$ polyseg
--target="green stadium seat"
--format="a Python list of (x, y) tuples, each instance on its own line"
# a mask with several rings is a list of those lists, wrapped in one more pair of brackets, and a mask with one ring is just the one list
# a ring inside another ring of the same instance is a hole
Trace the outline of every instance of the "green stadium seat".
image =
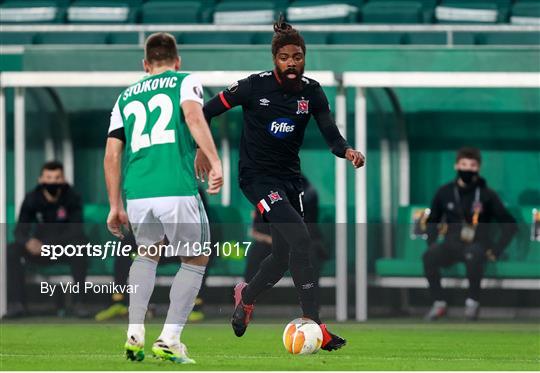
[(255, 44), (270, 45), (271, 42), (273, 37), (273, 32), (254, 32), (252, 41), (254, 45)]
[(158, 24), (197, 23), (201, 21), (201, 14), (202, 6), (200, 2), (196, 1), (184, 1), (180, 2), (164, 1), (154, 1), (143, 4), (141, 14), (142, 23), (151, 24)]
[(363, 23), (382, 24), (414, 24), (423, 22), (423, 7), (421, 3), (417, 1), (381, 1), (377, 2), (369, 2), (362, 8), (361, 15), (361, 20)]
[(453, 35), (453, 44), (456, 45), (471, 45), (476, 44), (476, 34), (471, 32), (454, 32)]
[(58, 2), (52, 0), (48, 1), (44, 0), (26, 0), (20, 1), (8, 0), (0, 6), (0, 23), (4, 24), (9, 23), (56, 23), (63, 22), (65, 12), (64, 8), (60, 7)]
[(521, 215), (524, 222), (523, 237), (523, 241), (527, 242), (527, 249), (524, 259), (529, 262), (533, 262), (540, 263), (540, 206), (521, 207)]
[(404, 44), (421, 45), (443, 45), (447, 44), (447, 38), (446, 33), (442, 32), (412, 32), (405, 34), (403, 42)]
[(361, 2), (358, 3), (358, 6), (350, 4), (350, 2), (337, 0), (333, 1), (319, 1), (300, 0), (292, 2), (286, 11), (287, 19), (294, 24), (302, 23), (355, 23)]
[(33, 44), (34, 39), (36, 35), (35, 33), (27, 32), (0, 32), (0, 45), (26, 45)]
[(511, 12), (510, 23), (518, 25), (540, 25), (540, 2), (528, 2), (524, 3), (520, 2), (514, 5)]
[(540, 45), (540, 33), (536, 32), (488, 32), (484, 33), (479, 33), (477, 36), (477, 44), (496, 45)]
[(402, 43), (403, 38), (403, 34), (398, 32), (344, 32), (340, 33), (334, 33), (330, 34), (329, 39), (330, 44), (339, 44), (362, 45), (389, 45), (394, 44), (398, 45)]
[[(314, 32), (306, 31), (301, 33), (307, 45), (322, 44), (327, 44), (328, 42), (329, 34), (324, 32)], [(273, 32), (262, 32), (260, 33), (254, 33), (254, 37), (253, 42), (255, 44), (263, 44), (270, 45), (273, 36)]]
[(474, 2), (455, 1), (445, 1), (435, 8), (435, 18), (437, 23), (479, 24), (495, 23), (503, 19), (505, 13), (501, 11), (496, 3), (492, 2)]
[(63, 32), (51, 32), (49, 33), (42, 33), (37, 35), (35, 41), (36, 44), (106, 44), (108, 36), (108, 33), (97, 33), (75, 32), (71, 32), (67, 33)]
[[(485, 277), (490, 278), (532, 278), (536, 279), (540, 278), (540, 267), (539, 263), (518, 262), (496, 262), (487, 264), (485, 272)], [(421, 258), (417, 260), (391, 259), (377, 259), (375, 268), (377, 275), (381, 276), (400, 277), (423, 277), (423, 266)], [(462, 278), (466, 277), (465, 266), (461, 263), (452, 266), (441, 271), (443, 277), (453, 277)]]
[(275, 18), (275, 5), (272, 1), (249, 2), (249, 3), (241, 1), (233, 1), (217, 4), (214, 10), (214, 24), (272, 24)]
[(135, 23), (136, 8), (130, 7), (130, 3), (127, 1), (123, 2), (117, 1), (103, 1), (80, 0), (73, 2), (67, 11), (67, 21), (71, 23)]
[(139, 42), (139, 37), (138, 33), (134, 32), (117, 32), (115, 33), (110, 33), (108, 39), (109, 44), (138, 44)]
[(6, 213), (7, 219), (7, 228), (6, 226), (7, 233), (7, 241), (8, 243), (13, 241), (14, 239), (15, 219), (15, 210), (13, 205), (8, 203), (7, 208), (7, 215)]
[(180, 44), (252, 44), (253, 34), (244, 32), (218, 32), (220, 33), (212, 32), (191, 32), (189, 33), (182, 33), (178, 40)]
[(307, 45), (320, 44), (326, 44), (328, 43), (329, 35), (328, 33), (320, 32), (311, 32), (307, 31), (309, 32), (302, 32), (302, 35)]

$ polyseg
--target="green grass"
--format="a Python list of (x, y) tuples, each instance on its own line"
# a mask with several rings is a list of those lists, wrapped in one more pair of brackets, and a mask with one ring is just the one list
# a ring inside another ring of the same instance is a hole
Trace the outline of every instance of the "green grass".
[(197, 365), (183, 366), (155, 360), (150, 355), (151, 344), (160, 332), (160, 325), (148, 325), (146, 329), (147, 347), (147, 358), (141, 363), (125, 361), (122, 348), (125, 338), (125, 324), (97, 324), (3, 323), (0, 328), (0, 370), (237, 370), (540, 370), (540, 330), (538, 324), (494, 323), (441, 323), (431, 324), (389, 321), (380, 322), (333, 324), (332, 330), (348, 339), (348, 345), (340, 351), (330, 353), (322, 351), (315, 355), (303, 356), (292, 356), (285, 351), (281, 343), (282, 325), (253, 323), (243, 338), (235, 337), (227, 324), (193, 324), (186, 327), (183, 338), (190, 351), (190, 356), (197, 361)]

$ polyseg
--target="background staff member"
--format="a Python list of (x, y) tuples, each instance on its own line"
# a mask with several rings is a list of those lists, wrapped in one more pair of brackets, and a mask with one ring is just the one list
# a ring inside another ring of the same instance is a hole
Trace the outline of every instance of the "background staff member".
[[(457, 179), (439, 188), (432, 202), (430, 215), (427, 222), (427, 239), (428, 249), (423, 256), (424, 270), (434, 303), (426, 318), (432, 321), (446, 314), (447, 304), (444, 299), (441, 283), (440, 268), (449, 266), (457, 262), (464, 262), (469, 283), (468, 296), (465, 303), (465, 316), (470, 320), (478, 319), (480, 288), (486, 260), (496, 261), (517, 231), (515, 220), (504, 206), (495, 191), (487, 187), (486, 180), (479, 176), (481, 161), (480, 151), (475, 148), (463, 148), (458, 151), (455, 166)], [(437, 225), (445, 220), (448, 227), (444, 242), (437, 243), (438, 232)], [(488, 224), (494, 220), (500, 224)], [(497, 226), (499, 234), (495, 234)]]
[[(57, 245), (78, 244), (86, 243), (82, 227), (82, 203), (79, 196), (70, 185), (66, 183), (62, 163), (55, 161), (51, 161), (43, 164), (37, 186), (26, 195), (21, 207), (15, 231), (15, 242), (8, 245), (8, 316), (14, 317), (23, 315), (26, 311), (25, 276), (25, 266), (29, 262), (45, 265), (61, 262), (70, 264), (74, 283), (84, 283), (86, 277), (87, 265), (86, 256), (75, 256), (71, 257), (63, 256), (54, 261), (41, 256), (41, 248), (43, 244)], [(86, 317), (88, 313), (82, 305), (83, 292), (74, 295), (75, 299), (74, 311), (77, 316)]]

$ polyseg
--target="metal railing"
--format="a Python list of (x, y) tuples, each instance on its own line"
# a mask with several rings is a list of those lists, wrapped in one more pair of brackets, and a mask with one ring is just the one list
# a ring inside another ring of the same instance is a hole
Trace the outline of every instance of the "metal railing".
[[(38, 33), (83, 32), (118, 33), (132, 32), (138, 34), (138, 44), (143, 45), (145, 37), (149, 33), (161, 31), (168, 32), (246, 32), (272, 32), (272, 25), (225, 25), (203, 24), (184, 24), (180, 25), (152, 24), (145, 25), (139, 24), (120, 25), (94, 24), (90, 25), (70, 24), (24, 25), (9, 25), (3, 24), (0, 32), (34, 32)], [(444, 32), (446, 36), (447, 46), (453, 46), (455, 38), (455, 33), (464, 32), (482, 33), (487, 32), (533, 32), (540, 33), (540, 25), (511, 25), (507, 24), (493, 25), (402, 25), (376, 25), (354, 24), (338, 24), (332, 25), (326, 24), (314, 25), (300, 24), (295, 26), (299, 31), (310, 32), (330, 32), (334, 33), (345, 32), (356, 32), (360, 33), (369, 32), (401, 32), (405, 33), (412, 32), (426, 33), (431, 32)]]

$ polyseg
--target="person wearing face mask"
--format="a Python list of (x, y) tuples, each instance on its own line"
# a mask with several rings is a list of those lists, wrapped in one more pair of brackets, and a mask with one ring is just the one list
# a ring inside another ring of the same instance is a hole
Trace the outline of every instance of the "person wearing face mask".
[[(82, 203), (79, 196), (65, 180), (63, 166), (59, 161), (49, 161), (42, 166), (41, 173), (38, 179), (38, 185), (26, 195), (21, 207), (17, 224), (15, 230), (15, 241), (8, 246), (8, 295), (8, 316), (13, 317), (26, 315), (25, 269), (27, 262), (45, 265), (61, 262), (70, 264), (74, 282), (84, 284), (87, 270), (87, 262), (85, 257), (76, 256), (70, 257), (60, 257), (54, 261), (47, 257), (41, 255), (42, 244), (82, 244), (86, 242), (82, 226)], [(81, 295), (74, 294), (74, 313), (78, 316), (83, 317), (87, 316), (87, 312), (82, 304), (83, 300)]]
[[(427, 250), (423, 256), (424, 272), (429, 284), (433, 305), (426, 316), (427, 320), (435, 320), (444, 316), (448, 310), (441, 285), (440, 268), (449, 266), (457, 262), (464, 262), (469, 285), (465, 308), (465, 317), (470, 320), (477, 320), (479, 313), (480, 286), (486, 261), (496, 261), (517, 231), (517, 226), (514, 218), (504, 206), (496, 193), (488, 187), (485, 179), (480, 176), (481, 156), (479, 149), (466, 147), (457, 152), (455, 168), (457, 174), (455, 180), (439, 188), (432, 202), (430, 214), (427, 223)], [(443, 243), (437, 243), (439, 232), (438, 225), (444, 222), (448, 226)], [(491, 224), (494, 220), (497, 224)]]

